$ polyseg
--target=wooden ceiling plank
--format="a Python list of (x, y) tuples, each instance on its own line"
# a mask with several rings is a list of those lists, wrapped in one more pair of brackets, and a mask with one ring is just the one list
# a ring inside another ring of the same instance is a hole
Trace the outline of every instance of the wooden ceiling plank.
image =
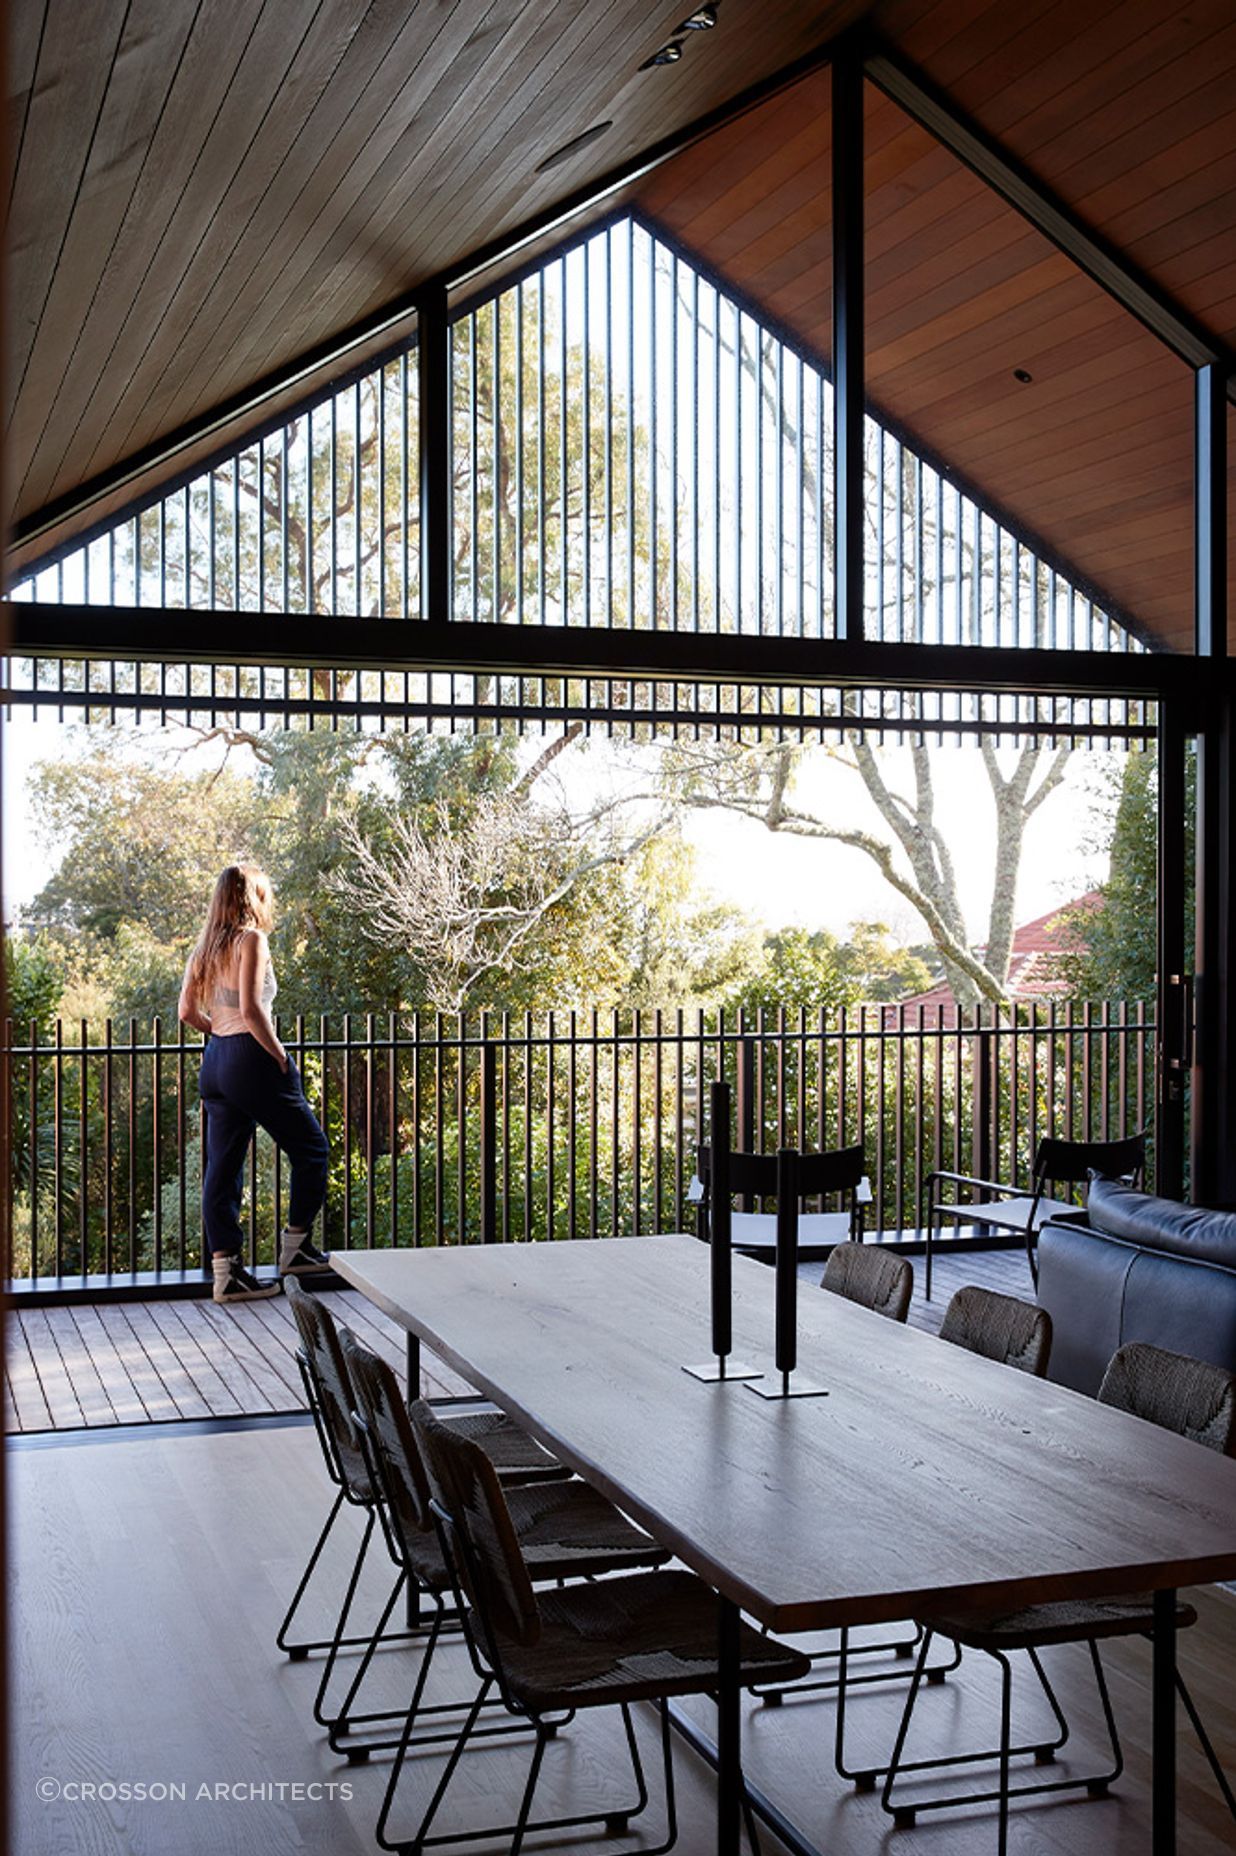
[(93, 291), (83, 288), (83, 280), (97, 280), (103, 273), (133, 199), (149, 144), (155, 135), (197, 11), (197, 0), (132, 0), (78, 197), (24, 373), (16, 382), (16, 405), (10, 437), (15, 474), (30, 460), (45, 429), (47, 410), (54, 404), (67, 361), (81, 335), (93, 301)]
[[(401, 143), (423, 137), (423, 114), (431, 105), (446, 108), (457, 86), (467, 86), (473, 66), (449, 29), (452, 16), (443, 11), (437, 36), (422, 35), (417, 57), (409, 58), (403, 79), (384, 110), (376, 114), (364, 99), (352, 115), (337, 167), (327, 161), (304, 207), (311, 223), (301, 224), (301, 214), (289, 215), (261, 252), (253, 253), (238, 288), (235, 280), (200, 355), (205, 383), (192, 410), (218, 396), (222, 400), (251, 354), (258, 353), (256, 337), (270, 316), (288, 320), (287, 304), (299, 300), (305, 279), (322, 270), (332, 275), (329, 241), (351, 221), (392, 151)], [(358, 319), (353, 302), (339, 297), (337, 325), (345, 328)], [(285, 334), (277, 361), (294, 352), (292, 336)], [(393, 51), (396, 68), (405, 49), (402, 36)], [(523, 0), (505, 0), (512, 18)]]
[[(335, 43), (329, 47), (315, 40), (308, 96), (289, 95), (289, 108), (270, 112), (245, 164), (221, 202), (219, 215), (176, 289), (174, 325), (165, 341), (154, 338), (130, 389), (141, 396), (142, 437), (175, 414), (180, 383), (176, 365), (183, 348), (196, 347), (198, 369), (208, 368), (207, 346), (248, 280), (261, 276), (267, 295), (278, 288), (279, 271), (255, 248), (254, 225), (303, 227), (303, 217), (294, 211), (317, 153), (330, 146), (335, 132), (351, 121), (360, 135), (366, 126), (365, 90), (374, 70), (391, 53), (391, 33), (408, 32), (407, 0), (384, 0), (377, 6), (354, 0), (350, 21), (336, 0), (330, 15)], [(125, 449), (136, 448), (131, 431)]]
[(20, 165), (40, 50), (45, 29), (49, 0), (27, 0), (26, 4), (10, 7), (7, 12), (7, 25), (5, 72), (7, 91), (5, 106), (4, 187), (6, 202), (6, 222), (11, 216), (13, 186)]
[[(241, 74), (247, 86), (233, 85), (203, 154), (200, 185), (190, 186), (180, 203), (167, 237), (149, 267), (134, 308), (135, 326), (113, 349), (111, 404), (88, 407), (75, 439), (91, 476), (118, 452), (126, 456), (146, 442), (148, 428), (135, 432), (157, 380), (162, 356), (181, 347), (182, 328), (190, 322), (200, 294), (208, 288), (213, 266), (223, 267), (247, 212), (255, 207), (305, 114), (326, 86), (365, 15), (370, 0), (281, 0), (265, 8)], [(258, 69), (268, 74), (249, 91), (247, 84)]]
[[(204, 0), (162, 119), (147, 156), (129, 210), (94, 293), (88, 321), (73, 349), (47, 411), (55, 419), (44, 431), (28, 473), (18, 506), (24, 508), (42, 507), (56, 491), (80, 415), (107, 369), (109, 357), (132, 311), (148, 257), (164, 235), (182, 191), (190, 179), (201, 148), (249, 42), (265, 0)], [(85, 481), (85, 469), (74, 470), (74, 481)]]
[[(289, 298), (292, 308), (281, 315), (278, 305), (254, 320), (248, 339), (234, 345), (231, 368), (219, 380), (223, 392), (250, 367), (249, 352), (268, 345), (273, 321), (282, 320), (282, 336), (289, 352), (295, 352), (333, 300), (347, 302), (351, 314), (399, 289), (408, 289), (435, 270), (437, 253), (427, 225), (418, 219), (416, 258), (395, 257), (401, 242), (399, 224), (409, 199), (434, 197), (445, 185), (439, 165), (471, 173), (471, 144), (467, 160), (445, 154), (451, 139), (446, 132), (452, 110), (466, 105), (470, 125), (482, 121), (491, 97), (499, 99), (491, 112), (505, 121), (512, 104), (501, 88), (513, 81), (515, 98), (523, 96), (512, 73), (535, 81), (545, 51), (564, 38), (571, 45), (584, 29), (584, 15), (564, 1), (544, 14), (529, 33), (516, 30), (528, 9), (524, 0), (503, 0), (486, 14), (486, 32), (469, 34), (443, 79), (368, 183), (360, 212), (341, 221), (338, 235), (312, 265), (299, 265)], [(521, 104), (514, 109), (516, 121), (522, 113)], [(383, 244), (390, 233), (391, 249)]]
[[(711, 97), (737, 94), (761, 77), (771, 77), (788, 62), (820, 50), (836, 32), (862, 11), (865, 0), (831, 0), (820, 10), (803, 9), (798, 0), (765, 0), (745, 33), (737, 14), (727, 16), (727, 30), (705, 36), (687, 62), (650, 73), (632, 69), (625, 89), (612, 99), (607, 91), (599, 92), (583, 119), (612, 108), (617, 146), (628, 156), (660, 138), (666, 128), (683, 127), (703, 113)], [(558, 187), (552, 172), (534, 179), (530, 191), (518, 173), (499, 161), (492, 161), (481, 188), (460, 183), (454, 199), (435, 200), (435, 209), (456, 223), (466, 200), (486, 212), (493, 237), (516, 225), (526, 212), (526, 203), (548, 207)], [(753, 67), (754, 22), (758, 20), (760, 53)], [(648, 80), (667, 77), (670, 87), (663, 95), (661, 87)], [(693, 95), (689, 85), (694, 74), (701, 86)]]
[[(1054, 352), (1061, 341), (1079, 342), (1102, 330), (1102, 342), (1107, 343), (1113, 326), (1112, 305), (1100, 292), (1084, 293), (1071, 275), (1036, 296), (1026, 296), (1011, 304), (994, 327), (982, 319), (957, 316), (958, 327), (950, 327), (948, 344), (954, 351), (954, 359), (941, 360), (938, 330), (912, 328), (872, 347), (873, 369), (893, 379), (900, 369), (930, 363), (942, 394), (973, 380), (980, 369), (989, 377), (1018, 364), (1033, 374), (1042, 356)], [(1007, 359), (1014, 350), (1021, 358), (1014, 364)]]
[[(1075, 409), (1078, 393), (1084, 392), (1087, 420), (1118, 418), (1118, 410), (1137, 402), (1137, 363), (1146, 359), (1144, 350), (1130, 343), (1124, 348), (1107, 344), (1083, 366), (1071, 366), (1063, 356), (1055, 369), (1045, 365), (1036, 384), (1039, 390), (1031, 403), (1009, 391), (1021, 409), (1015, 426), (1018, 446), (1027, 446), (1054, 427), (1061, 414)], [(915, 407), (918, 419), (940, 420), (956, 443), (977, 449), (989, 439), (997, 447), (1010, 436), (1007, 407), (1000, 400), (981, 388), (955, 394), (943, 403), (933, 396)], [(1187, 400), (1192, 385), (1183, 378), (1178, 391), (1182, 405)], [(930, 378), (924, 378), (925, 391), (932, 393)]]
[[(123, 29), (128, 0), (100, 0), (96, 12), (97, 47), (95, 56), (85, 60), (81, 54), (81, 23), (75, 7), (53, 6), (41, 41), (28, 112), (25, 138), (30, 157), (17, 170), (6, 234), (11, 281), (6, 313), (6, 425), (13, 415), (10, 394), (24, 374), (89, 159), (91, 147)], [(55, 131), (66, 121), (82, 126), (72, 137)]]
[[(987, 52), (964, 70), (950, 67), (949, 89), (979, 105), (991, 130), (1016, 152), (1030, 145), (1039, 150), (1062, 128), (1075, 131), (1096, 107), (1095, 74), (1100, 71), (1104, 98), (1133, 91), (1178, 38), (1178, 28), (1153, 5), (1136, 13), (1136, 0), (1089, 0), (1081, 10), (1070, 0), (1053, 0), (1051, 14), (1027, 23), (1013, 41), (1004, 40), (994, 54)], [(1055, 54), (1060, 42), (1068, 43), (1070, 55), (1066, 64)]]
[[(507, 158), (490, 160), (482, 178), (465, 163), (453, 163), (448, 183), (434, 191), (433, 204), (424, 223), (424, 238), (442, 237), (443, 243), (434, 251), (430, 268), (443, 267), (466, 256), (459, 248), (457, 226), (464, 210), (475, 217), (486, 238), (495, 237), (551, 199), (560, 186), (553, 171), (538, 177), (528, 170), (546, 151), (546, 133), (539, 126), (522, 162), (508, 139), (530, 121), (539, 125), (544, 119), (583, 124), (608, 114), (615, 124), (608, 159), (630, 152), (660, 132), (697, 115), (708, 94), (674, 90), (676, 109), (661, 114), (665, 78), (678, 78), (683, 67), (641, 73), (635, 68), (639, 54), (636, 50), (622, 88), (615, 93), (601, 38), (603, 22), (598, 15), (592, 19), (584, 46), (582, 73), (573, 77), (563, 61), (547, 72), (545, 59), (524, 59), (531, 67), (519, 87), (503, 97), (470, 153), (475, 164), (504, 148)], [(698, 72), (704, 70), (702, 59), (724, 57), (716, 86), (725, 91), (741, 73), (748, 81), (754, 75), (745, 59), (741, 38), (710, 40), (694, 55)], [(610, 0), (610, 13), (619, 12), (634, 46), (642, 45), (649, 32), (646, 10)], [(803, 18), (790, 0), (779, 0), (778, 6), (766, 8), (768, 30), (774, 37), (782, 21), (788, 31)], [(391, 207), (386, 203), (378, 214), (377, 229), (381, 236)], [(554, 86), (569, 83), (570, 95), (564, 101), (554, 95)], [(821, 21), (815, 36), (825, 36)]]

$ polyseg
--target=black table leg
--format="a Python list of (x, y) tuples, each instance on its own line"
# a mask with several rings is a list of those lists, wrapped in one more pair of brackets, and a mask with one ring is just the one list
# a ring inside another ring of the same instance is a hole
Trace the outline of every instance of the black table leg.
[(407, 1384), (409, 1400), (419, 1398), (421, 1394), (421, 1348), (419, 1336), (409, 1330), (407, 1334)]
[(1173, 1588), (1154, 1593), (1153, 1679), (1152, 1684), (1153, 1725), (1152, 1732), (1153, 1767), (1152, 1856), (1176, 1856), (1176, 1625), (1177, 1593)]
[(743, 1779), (741, 1759), (740, 1620), (739, 1607), (721, 1596), (718, 1608), (718, 1677), (717, 1800), (717, 1856), (740, 1856)]

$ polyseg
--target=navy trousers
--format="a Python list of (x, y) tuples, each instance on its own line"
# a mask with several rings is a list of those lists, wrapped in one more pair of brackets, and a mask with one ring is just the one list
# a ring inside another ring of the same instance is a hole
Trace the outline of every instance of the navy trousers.
[(209, 1039), (201, 1064), (200, 1089), (206, 1115), (206, 1160), (202, 1191), (202, 1212), (208, 1251), (241, 1253), (244, 1239), (239, 1218), (246, 1158), (255, 1127), (260, 1126), (273, 1138), (290, 1160), (291, 1176), (287, 1224), (308, 1231), (325, 1198), (329, 1155), (327, 1139), (306, 1099), (297, 1067), (290, 1058), (286, 1074), (253, 1035), (241, 1033)]

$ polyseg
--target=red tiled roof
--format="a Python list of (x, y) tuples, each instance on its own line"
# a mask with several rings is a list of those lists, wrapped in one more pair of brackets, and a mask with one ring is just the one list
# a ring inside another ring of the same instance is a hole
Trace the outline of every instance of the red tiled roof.
[[(1061, 956), (1072, 949), (1073, 937), (1070, 918), (1076, 910), (1100, 908), (1103, 900), (1101, 892), (1093, 890), (1073, 901), (1056, 907), (1017, 929), (1013, 939), (1007, 983), (1007, 997), (1015, 1002), (1057, 997), (1065, 993), (1068, 985), (1058, 966)], [(899, 1002), (895, 1010), (922, 1008), (927, 1024), (945, 1022), (957, 1009), (948, 983), (942, 982), (930, 989)]]

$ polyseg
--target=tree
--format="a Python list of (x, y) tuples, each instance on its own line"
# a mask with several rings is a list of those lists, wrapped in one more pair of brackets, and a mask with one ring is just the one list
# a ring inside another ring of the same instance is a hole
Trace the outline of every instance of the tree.
[(750, 1015), (761, 1009), (766, 1013), (808, 1011), (896, 999), (927, 988), (931, 976), (923, 961), (891, 942), (885, 924), (857, 922), (843, 940), (824, 929), (811, 931), (799, 926), (779, 930), (765, 937), (760, 967), (728, 1003)]
[(922, 743), (911, 748), (914, 789), (912, 799), (892, 790), (878, 754), (864, 737), (856, 734), (846, 750), (830, 751), (858, 774), (895, 842), (821, 816), (796, 799), (795, 780), (807, 749), (780, 742), (747, 745), (722, 742), (678, 745), (664, 757), (664, 779), (680, 802), (700, 808), (724, 808), (761, 823), (769, 830), (838, 843), (862, 852), (875, 864), (887, 882), (913, 906), (927, 926), (958, 1004), (972, 1006), (983, 1000), (1003, 1004), (1014, 927), (1016, 886), (1025, 829), (1032, 816), (1062, 781), (1068, 749), (1060, 749), (1044, 767), (1042, 749), (1024, 747), (1007, 775), (990, 743), (982, 743), (983, 763), (995, 805), (997, 840), (986, 949), (981, 957), (968, 946), (952, 853), (937, 823), (930, 750)]
[(547, 746), (532, 767), (507, 788), (476, 794), (463, 817), (444, 800), (414, 812), (398, 809), (379, 843), (352, 823), (343, 830), (348, 860), (333, 872), (330, 885), (365, 939), (380, 948), (398, 949), (421, 966), (429, 979), (431, 1004), (456, 1014), (472, 1003), (483, 983), (529, 973), (537, 959), (537, 932), (564, 904), (585, 905), (592, 878), (638, 854), (663, 827), (659, 815), (625, 826), (622, 807), (605, 800), (575, 811), (563, 797), (538, 805), (534, 796), (539, 782), (581, 729), (576, 725)]
[[(1158, 784), (1156, 759), (1150, 752), (1128, 752), (1122, 765), (1107, 774), (1108, 798), (1105, 834), (1095, 848), (1109, 856), (1108, 879), (1097, 887), (1101, 906), (1070, 910), (1066, 916), (1073, 947), (1062, 963), (1073, 996), (1082, 999), (1153, 999), (1156, 987), (1157, 957), (1157, 882)], [(1189, 873), (1183, 907), (1186, 922), (1192, 923), (1194, 905), (1192, 873), (1195, 812), (1195, 767), (1191, 758), (1187, 763), (1186, 810), (1186, 868)]]

